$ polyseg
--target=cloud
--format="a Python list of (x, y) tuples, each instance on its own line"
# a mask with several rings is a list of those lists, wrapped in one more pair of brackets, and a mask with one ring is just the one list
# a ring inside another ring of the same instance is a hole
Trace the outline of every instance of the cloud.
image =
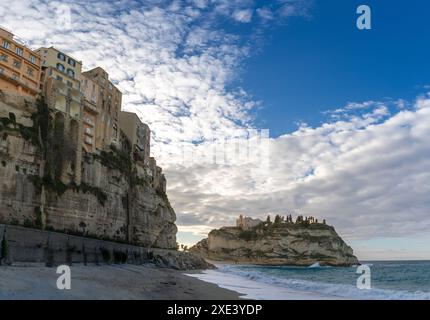
[(274, 18), (273, 13), (269, 8), (258, 8), (256, 11), (259, 17), (265, 20), (272, 20)]
[(238, 10), (233, 13), (233, 17), (236, 21), (244, 23), (248, 23), (251, 22), (252, 17), (253, 13), (252, 10), (248, 9), (244, 9), (246, 10)]
[(279, 0), (280, 5), (277, 11), (280, 16), (283, 17), (289, 17), (296, 16), (309, 17), (310, 15), (310, 11), (313, 5), (313, 1), (311, 0)]
[[(363, 113), (346, 119), (324, 123), (317, 127), (302, 126), (296, 131), (270, 140), (270, 152), (266, 155), (270, 160), (270, 166), (262, 171), (259, 162), (234, 164), (229, 166), (188, 164), (185, 169), (170, 165), (166, 170), (176, 183), (170, 186), (169, 191), (175, 202), (175, 208), (184, 216), (196, 212), (210, 220), (195, 220), (195, 225), (201, 227), (211, 225), (215, 227), (233, 224), (235, 216), (242, 214), (254, 217), (263, 217), (268, 214), (305, 214), (327, 219), (348, 241), (381, 237), (407, 237), (411, 235), (428, 234), (430, 229), (430, 186), (427, 182), (430, 178), (430, 145), (427, 140), (430, 133), (430, 97), (419, 97), (410, 109), (390, 113), (383, 102), (366, 102), (359, 104), (349, 104), (342, 109), (364, 109)], [(186, 172), (185, 180), (179, 172)], [(194, 218), (186, 221), (188, 226)]]

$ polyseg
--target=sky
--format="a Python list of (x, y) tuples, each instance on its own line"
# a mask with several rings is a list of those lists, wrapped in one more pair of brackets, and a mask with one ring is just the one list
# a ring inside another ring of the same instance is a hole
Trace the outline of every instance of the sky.
[[(136, 112), (152, 129), (151, 152), (165, 173), (168, 184), (168, 195), (177, 216), (178, 242), (190, 245), (206, 236), (211, 229), (234, 224), (238, 214), (263, 218), (270, 214), (304, 214), (326, 219), (352, 248), (360, 260), (411, 259), (430, 259), (430, 142), (430, 65), (427, 60), (430, 54), (428, 15), (430, 4), (420, 0), (399, 1), (377, 0), (282, 0), (264, 1), (242, 0), (145, 0), (86, 0), (62, 1), (40, 0), (3, 0), (0, 9), (0, 24), (28, 41), (31, 47), (53, 45), (83, 61), (85, 71), (98, 65), (104, 68), (123, 93), (123, 110)], [(356, 8), (365, 3), (372, 9), (372, 30), (358, 30)]]

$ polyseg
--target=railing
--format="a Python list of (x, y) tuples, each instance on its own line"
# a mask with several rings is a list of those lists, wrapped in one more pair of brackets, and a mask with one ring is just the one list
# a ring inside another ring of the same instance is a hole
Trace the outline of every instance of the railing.
[(10, 34), (12, 38), (11, 39), (19, 44), (24, 46), (28, 48), (29, 46), (29, 42), (26, 40), (15, 35), (14, 34), (12, 31), (4, 27), (0, 26), (0, 30), (6, 31), (5, 32)]

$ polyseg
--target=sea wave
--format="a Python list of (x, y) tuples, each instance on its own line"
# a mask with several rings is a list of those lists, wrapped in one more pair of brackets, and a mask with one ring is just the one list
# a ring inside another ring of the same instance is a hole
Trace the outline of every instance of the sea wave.
[(321, 268), (321, 266), (319, 262), (318, 262), (316, 263), (315, 263), (308, 267), (309, 268)]
[[(245, 280), (251, 280), (259, 283), (277, 287), (280, 289), (288, 289), (297, 292), (310, 293), (317, 294), (324, 297), (331, 298), (337, 298), (359, 300), (430, 300), (430, 293), (418, 291), (416, 292), (390, 290), (373, 288), (369, 290), (359, 290), (356, 286), (343, 284), (335, 284), (294, 279), (290, 279), (272, 276), (259, 271), (253, 270), (249, 268), (245, 270), (241, 269), (240, 266), (224, 265), (218, 267), (219, 272), (237, 276)], [(262, 294), (258, 299), (264, 299), (264, 294)]]

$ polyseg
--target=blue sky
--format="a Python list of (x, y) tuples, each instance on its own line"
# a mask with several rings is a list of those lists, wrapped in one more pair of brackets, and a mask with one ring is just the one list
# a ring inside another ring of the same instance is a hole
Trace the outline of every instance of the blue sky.
[[(430, 4), (421, 0), (399, 1), (377, 0), (280, 0), (266, 1), (244, 0), (117, 0), (63, 0), (60, 7), (54, 0), (3, 0), (0, 10), (1, 24), (28, 41), (33, 48), (52, 45), (83, 61), (84, 71), (99, 65), (104, 68), (123, 93), (123, 109), (134, 112), (151, 127), (152, 134), (151, 153), (162, 167), (167, 179), (168, 196), (177, 215), (178, 241), (190, 245), (203, 238), (212, 229), (233, 224), (239, 214), (254, 217), (291, 213), (325, 218), (354, 249), (360, 259), (430, 259), (430, 145), (427, 140), (430, 135), (430, 53), (428, 16)], [(267, 144), (251, 147), (248, 158), (221, 163), (213, 161), (212, 151), (219, 148), (219, 141), (226, 141), (222, 151), (225, 157), (232, 156), (235, 145), (246, 146), (256, 137), (247, 138), (248, 134), (261, 129), (269, 129), (271, 139), (263, 139)], [(372, 10), (372, 31), (359, 31), (356, 27), (356, 9), (359, 4), (368, 4)]]
[[(280, 27), (276, 26), (267, 30), (267, 39), (260, 53), (248, 58), (240, 84), (256, 98), (264, 101), (264, 106), (257, 114), (257, 124), (270, 128), (273, 136), (277, 136), (286, 132), (296, 129), (295, 122), (303, 121), (315, 125), (325, 120), (321, 112), (355, 101), (380, 100), (385, 98), (396, 99), (413, 99), (429, 83), (430, 65), (427, 60), (430, 55), (430, 46), (427, 40), (430, 33), (428, 18), (430, 4), (420, 0), (406, 1), (349, 1), (330, 0), (326, 1), (314, 1), (311, 16), (306, 19), (295, 17)], [(356, 8), (365, 2), (372, 8), (372, 31), (361, 31), (356, 28)]]

